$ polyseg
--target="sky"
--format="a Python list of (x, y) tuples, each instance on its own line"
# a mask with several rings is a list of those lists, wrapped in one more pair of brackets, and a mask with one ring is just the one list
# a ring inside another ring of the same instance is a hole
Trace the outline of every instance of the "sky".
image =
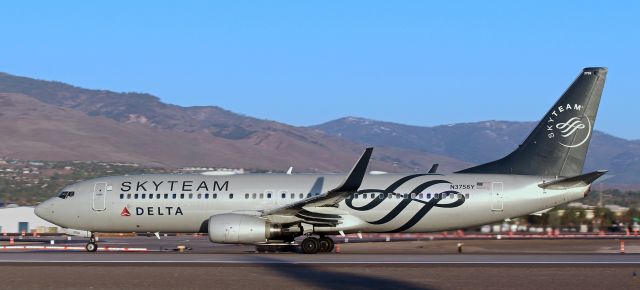
[(621, 138), (640, 139), (638, 115), (640, 83), (640, 1), (250, 1), (0, 1), (0, 71), (21, 76), (60, 81), (82, 87), (127, 92), (146, 92), (158, 96), (162, 101), (183, 106), (215, 105), (246, 115), (302, 126), (312, 125), (347, 116), (353, 116), (423, 126), (489, 120), (538, 121), (585, 66), (607, 66), (609, 70), (596, 128)]

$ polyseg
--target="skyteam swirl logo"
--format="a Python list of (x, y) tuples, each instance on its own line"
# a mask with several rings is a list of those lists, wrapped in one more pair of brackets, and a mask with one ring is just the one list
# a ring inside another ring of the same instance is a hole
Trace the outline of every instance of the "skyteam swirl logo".
[[(465, 201), (464, 196), (457, 191), (449, 190), (434, 194), (433, 198), (426, 200), (417, 199), (413, 197), (404, 198), (389, 212), (385, 216), (373, 221), (367, 221), (369, 224), (382, 225), (390, 222), (396, 218), (401, 212), (413, 202), (415, 202), (423, 204), (422, 208), (417, 211), (412, 218), (411, 218), (401, 226), (388, 232), (400, 232), (409, 229), (415, 225), (428, 213), (435, 207), (444, 208), (454, 208), (462, 205)], [(428, 174), (417, 174), (404, 177), (393, 183), (387, 188), (383, 190), (379, 189), (365, 189), (359, 191), (345, 200), (347, 206), (353, 210), (362, 211), (367, 211), (375, 208), (381, 204), (386, 200), (388, 195), (397, 196), (402, 194), (394, 193), (400, 186), (413, 179)], [(433, 186), (439, 184), (452, 184), (448, 181), (444, 180), (432, 180), (423, 183), (414, 188), (410, 193), (420, 193)], [(360, 195), (370, 193), (380, 193), (367, 204), (360, 206), (353, 205), (354, 196)], [(458, 195), (457, 199), (450, 203), (443, 203), (446, 197), (451, 195)]]
[(581, 121), (579, 117), (574, 117), (570, 119), (565, 123), (560, 123), (556, 125), (556, 128), (559, 129), (563, 137), (568, 137), (574, 134), (577, 130), (586, 128), (586, 127)]
[[(592, 129), (592, 123), (588, 116), (583, 112), (584, 106), (577, 104), (568, 104), (556, 107), (548, 117), (547, 123), (547, 135), (549, 139), (553, 139), (557, 138), (558, 143), (563, 146), (569, 148), (573, 148), (578, 147), (586, 143), (590, 137)], [(561, 122), (563, 115), (568, 112), (575, 116), (563, 122)]]

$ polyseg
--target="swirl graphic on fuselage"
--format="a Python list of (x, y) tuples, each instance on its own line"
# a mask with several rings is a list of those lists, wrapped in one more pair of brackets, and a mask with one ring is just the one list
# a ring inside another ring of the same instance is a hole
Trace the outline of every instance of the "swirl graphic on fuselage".
[[(454, 208), (462, 205), (465, 201), (464, 196), (457, 191), (445, 191), (435, 195), (427, 201), (413, 198), (410, 196), (416, 193), (420, 193), (430, 187), (439, 184), (450, 184), (451, 182), (444, 180), (430, 180), (419, 185), (411, 191), (412, 194), (407, 198), (403, 198), (400, 203), (383, 217), (374, 221), (368, 221), (369, 224), (380, 225), (388, 223), (398, 216), (403, 210), (413, 202), (423, 203), (423, 207), (415, 213), (415, 215), (400, 227), (388, 232), (400, 232), (409, 229), (419, 222), (433, 207), (446, 208)], [(417, 174), (404, 177), (395, 182), (385, 189), (365, 189), (359, 191), (345, 200), (347, 206), (353, 210), (362, 211), (367, 211), (373, 209), (386, 200), (388, 195), (403, 195), (395, 192), (398, 188), (407, 182), (415, 178), (428, 175), (429, 174)], [(362, 206), (357, 206), (353, 205), (353, 200), (355, 196), (370, 193), (381, 193), (383, 198), (375, 197), (370, 202)], [(458, 194), (458, 199), (452, 203), (444, 204), (438, 204), (446, 197), (454, 194)]]

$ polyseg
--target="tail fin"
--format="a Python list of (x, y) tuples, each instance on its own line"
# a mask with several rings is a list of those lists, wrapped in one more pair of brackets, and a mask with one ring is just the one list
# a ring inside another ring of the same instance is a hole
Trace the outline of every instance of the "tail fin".
[(585, 68), (577, 78), (543, 118), (537, 126), (517, 149), (505, 157), (495, 161), (469, 168), (458, 172), (463, 173), (515, 174), (524, 175), (553, 176), (574, 176), (582, 174), (583, 167), (598, 109), (608, 68), (595, 67), (593, 68)]

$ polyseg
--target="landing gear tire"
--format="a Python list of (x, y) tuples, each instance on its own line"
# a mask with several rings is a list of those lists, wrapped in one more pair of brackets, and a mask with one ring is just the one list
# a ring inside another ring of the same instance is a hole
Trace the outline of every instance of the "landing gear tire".
[(313, 237), (308, 237), (303, 240), (301, 245), (303, 253), (308, 254), (315, 254), (318, 252), (319, 248), (319, 241), (317, 238)]
[(95, 233), (91, 232), (90, 239), (89, 237), (89, 241), (86, 245), (85, 248), (87, 252), (95, 252), (98, 250), (98, 246), (96, 242)]
[(330, 238), (326, 237), (322, 237), (319, 239), (319, 243), (318, 252), (323, 252), (328, 253), (334, 250), (334, 241)]
[(89, 242), (85, 247), (86, 251), (89, 252), (96, 252), (98, 248), (97, 244), (94, 242)]

